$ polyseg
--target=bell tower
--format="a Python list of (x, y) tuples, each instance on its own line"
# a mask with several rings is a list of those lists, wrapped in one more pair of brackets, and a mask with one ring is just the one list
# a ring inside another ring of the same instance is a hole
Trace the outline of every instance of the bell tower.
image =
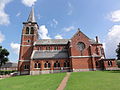
[(32, 7), (32, 9), (26, 22), (23, 22), (23, 26), (21, 38), (20, 50), (19, 57), (18, 66), (18, 70), (20, 73), (21, 74), (29, 74), (30, 70), (30, 64), (31, 56), (33, 49), (34, 42), (38, 40), (38, 31), (39, 27), (35, 19), (34, 12), (34, 7)]

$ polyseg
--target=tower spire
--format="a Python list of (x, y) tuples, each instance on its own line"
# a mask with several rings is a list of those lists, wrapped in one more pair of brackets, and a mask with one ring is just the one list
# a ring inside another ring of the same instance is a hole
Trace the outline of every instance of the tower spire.
[(29, 15), (27, 22), (36, 22), (34, 14), (34, 6), (32, 6), (32, 9)]

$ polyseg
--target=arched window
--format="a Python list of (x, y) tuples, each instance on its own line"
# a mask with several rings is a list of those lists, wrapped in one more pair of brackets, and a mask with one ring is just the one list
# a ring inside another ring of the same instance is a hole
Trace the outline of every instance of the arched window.
[(38, 64), (38, 68), (41, 68), (41, 64), (39, 62)]
[(34, 34), (34, 27), (31, 27), (31, 30), (30, 34)]
[(27, 69), (29, 69), (29, 67), (31, 66), (27, 65)]
[(110, 65), (112, 66), (112, 61), (110, 61)]
[(60, 63), (58, 63), (58, 67), (60, 67)]
[(26, 27), (26, 34), (29, 34), (29, 27)]
[(56, 61), (54, 64), (55, 69), (56, 67), (60, 67), (60, 62)]
[(59, 48), (60, 47), (56, 46), (55, 45), (54, 50), (59, 50)]
[(50, 50), (51, 49), (48, 45), (48, 47), (46, 47), (46, 50)]
[(40, 50), (42, 50), (42, 47), (37, 48)]
[(47, 63), (46, 64), (45, 62), (44, 67), (47, 68)]
[(48, 62), (48, 68), (52, 67), (51, 66), (50, 62), (49, 64)]
[(101, 49), (101, 55), (104, 55), (104, 50), (101, 46), (100, 51)]
[(98, 61), (95, 62), (96, 66), (100, 66), (99, 65)]
[(29, 65), (24, 65), (24, 69), (27, 70), (29, 69)]
[(34, 68), (37, 68), (37, 63), (35, 63), (34, 66)]
[(54, 63), (54, 67), (56, 67), (56, 63)]
[(64, 63), (64, 67), (70, 67), (70, 65), (69, 61), (66, 60)]
[(108, 61), (108, 66), (112, 66), (112, 61)]
[(27, 40), (28, 43), (30, 43), (30, 40)]
[(35, 63), (34, 66), (34, 68), (41, 68), (41, 64), (39, 63)]
[(44, 65), (44, 68), (50, 68), (51, 66), (51, 65), (47, 60)]

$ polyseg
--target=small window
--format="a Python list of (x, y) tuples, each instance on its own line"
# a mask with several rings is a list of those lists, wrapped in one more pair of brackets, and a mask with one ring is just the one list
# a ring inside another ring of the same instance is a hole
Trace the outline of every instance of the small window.
[(108, 66), (112, 66), (112, 61), (108, 61)]
[(59, 50), (59, 47), (55, 46), (54, 49), (55, 50)]
[(24, 69), (26, 70), (29, 69), (29, 65), (24, 65)]
[(44, 67), (47, 68), (47, 63), (46, 64), (45, 62)]
[(70, 67), (70, 62), (66, 60), (64, 63), (64, 67)]
[(96, 66), (99, 66), (98, 61), (95, 62)]
[(54, 67), (60, 67), (60, 64), (57, 60), (54, 64)]
[(34, 34), (34, 27), (31, 27), (31, 30), (30, 34)]
[(56, 63), (54, 63), (54, 67), (56, 67)]
[(37, 68), (37, 63), (35, 63), (34, 66), (34, 68)]
[(112, 61), (110, 61), (110, 65), (112, 66)]
[(51, 66), (51, 65), (47, 60), (45, 64), (44, 63), (44, 68), (50, 68)]
[(38, 64), (38, 68), (41, 68), (41, 64), (39, 62)]
[(37, 48), (40, 50), (42, 50), (42, 47)]
[(50, 62), (49, 64), (48, 62), (48, 68), (52, 67), (51, 66)]
[(101, 55), (104, 55), (104, 49), (102, 48), (100, 48), (101, 52)]
[(46, 50), (50, 50), (50, 47), (46, 47)]
[(30, 41), (31, 40), (27, 40), (28, 44)]
[(29, 27), (26, 27), (26, 34), (29, 34)]

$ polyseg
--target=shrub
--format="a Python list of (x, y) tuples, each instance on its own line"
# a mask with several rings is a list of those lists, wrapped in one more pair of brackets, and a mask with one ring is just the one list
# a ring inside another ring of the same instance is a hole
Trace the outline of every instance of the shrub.
[(120, 69), (120, 60), (117, 60), (117, 64)]
[(17, 70), (0, 70), (0, 75), (4, 75), (12, 73), (16, 71)]

